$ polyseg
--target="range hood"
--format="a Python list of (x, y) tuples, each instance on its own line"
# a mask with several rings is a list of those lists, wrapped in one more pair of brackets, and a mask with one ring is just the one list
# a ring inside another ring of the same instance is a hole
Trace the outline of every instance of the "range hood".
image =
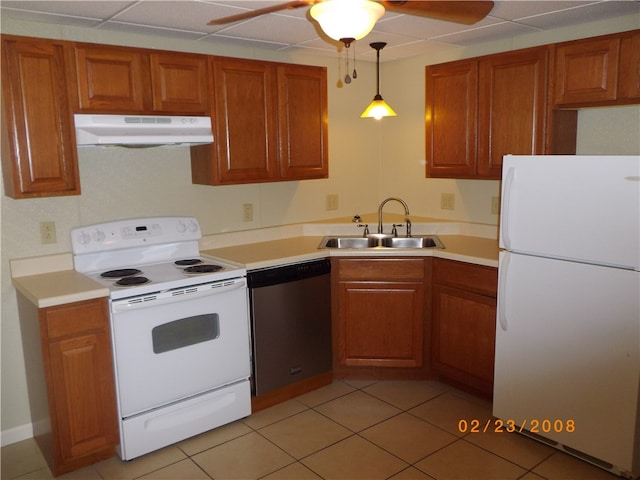
[(213, 139), (210, 117), (200, 116), (151, 116), (117, 115), (74, 114), (77, 146), (117, 145), (126, 146), (187, 145), (192, 145), (212, 143)]

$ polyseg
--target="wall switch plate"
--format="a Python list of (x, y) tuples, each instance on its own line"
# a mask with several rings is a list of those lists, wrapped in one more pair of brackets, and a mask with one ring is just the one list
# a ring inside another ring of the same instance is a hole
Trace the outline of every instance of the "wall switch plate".
[(328, 194), (326, 197), (326, 210), (337, 210), (338, 208), (338, 195), (336, 194)]
[(40, 222), (41, 244), (48, 244), (57, 243), (57, 238), (56, 233), (55, 222)]
[(246, 222), (252, 222), (253, 220), (253, 204), (249, 203), (245, 203), (247, 204), (243, 204), (243, 221)]
[(491, 214), (493, 214), (498, 215), (500, 211), (500, 197), (495, 196), (491, 198)]
[(451, 193), (441, 193), (441, 209), (446, 210), (454, 210), (455, 208), (455, 194)]

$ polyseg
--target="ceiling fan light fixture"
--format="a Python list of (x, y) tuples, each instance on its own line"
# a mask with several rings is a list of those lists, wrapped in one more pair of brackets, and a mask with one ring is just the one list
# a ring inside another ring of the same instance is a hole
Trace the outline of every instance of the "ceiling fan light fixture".
[(385, 10), (381, 4), (370, 0), (326, 0), (313, 5), (309, 13), (320, 25), (325, 34), (335, 40), (339, 41), (343, 38), (351, 38), (358, 40), (364, 37), (371, 32), (377, 20), (384, 14)]

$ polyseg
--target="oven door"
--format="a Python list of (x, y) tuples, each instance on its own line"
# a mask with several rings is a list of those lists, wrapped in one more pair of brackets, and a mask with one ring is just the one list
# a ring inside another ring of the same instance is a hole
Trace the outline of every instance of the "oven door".
[(120, 415), (124, 418), (214, 389), (250, 377), (249, 327), (246, 278), (228, 280), (114, 301), (111, 315)]

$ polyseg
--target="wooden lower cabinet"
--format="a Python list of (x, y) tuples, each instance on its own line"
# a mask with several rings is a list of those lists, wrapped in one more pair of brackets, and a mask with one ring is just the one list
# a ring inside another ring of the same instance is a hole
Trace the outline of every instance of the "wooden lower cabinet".
[(334, 352), (334, 376), (365, 376), (381, 378), (401, 377), (418, 378), (425, 375), (425, 318), (427, 299), (425, 280), (430, 263), (430, 259), (411, 257), (401, 258), (332, 258), (332, 285)]
[(110, 331), (106, 299), (102, 298), (40, 309), (38, 311), (42, 356), (48, 401), (49, 426), (42, 426), (43, 433), (33, 432), (55, 477), (115, 455), (115, 448), (118, 443), (118, 431)]
[(432, 285), (432, 305), (431, 326), (432, 330), (431, 357), (432, 367), (439, 375), (485, 395), (491, 395), (493, 390), (493, 381), (497, 284), (497, 269), (495, 268), (436, 258), (433, 262)]

